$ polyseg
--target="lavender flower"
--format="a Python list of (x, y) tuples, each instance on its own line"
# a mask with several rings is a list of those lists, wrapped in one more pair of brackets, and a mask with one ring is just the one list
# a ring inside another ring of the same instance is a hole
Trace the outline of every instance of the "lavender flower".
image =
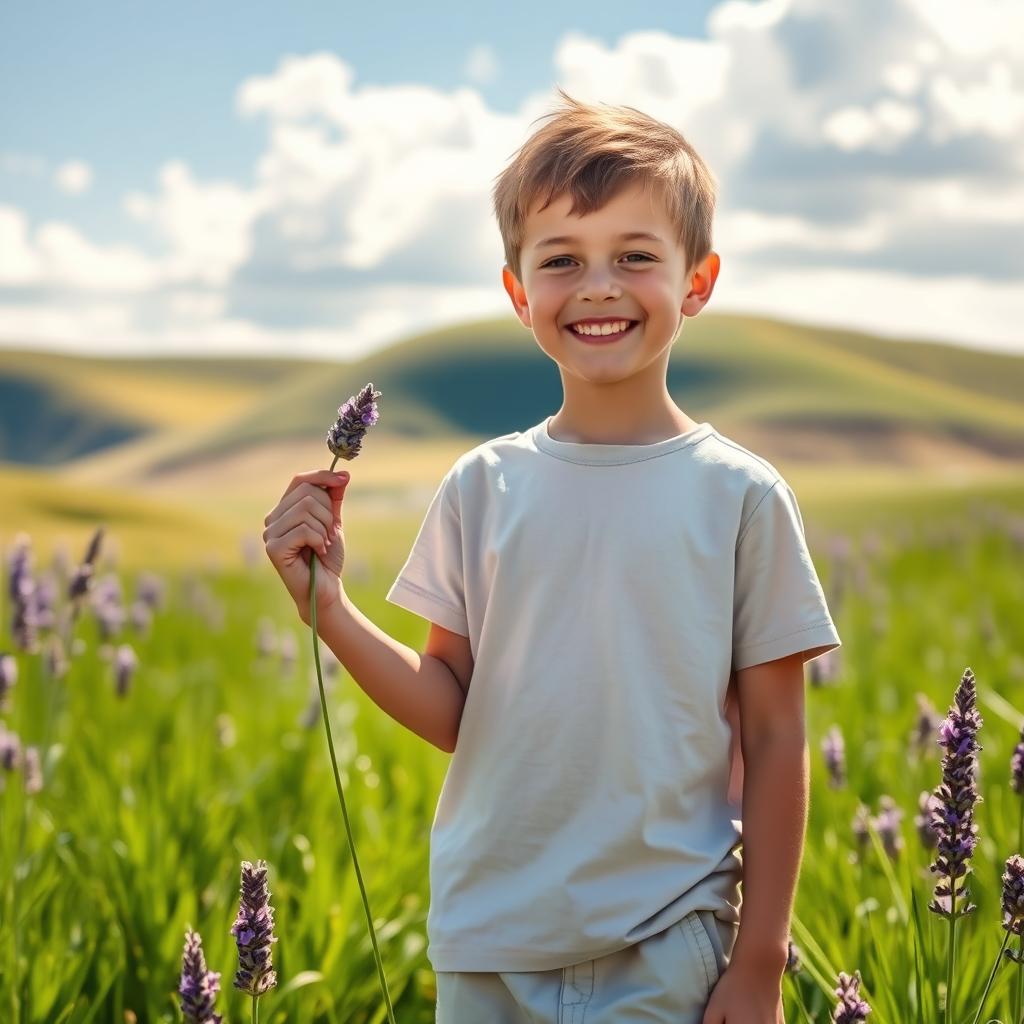
[(802, 970), (802, 963), (800, 959), (800, 950), (791, 940), (788, 940), (787, 961), (784, 971), (794, 975)]
[(838, 725), (833, 725), (826, 736), (822, 741), (821, 747), (829, 772), (829, 783), (832, 789), (841, 788), (846, 782), (845, 762), (845, 748), (843, 736)]
[(932, 849), (936, 847), (938, 842), (938, 834), (932, 824), (936, 813), (942, 806), (942, 801), (934, 793), (927, 791), (922, 791), (919, 797), (919, 813), (915, 815), (914, 822), (922, 845), (927, 849)]
[(72, 603), (74, 609), (73, 614), (77, 614), (77, 607), (81, 598), (85, 596), (92, 586), (95, 564), (99, 551), (104, 528), (99, 526), (95, 531), (87, 549), (83, 562), (76, 569), (68, 586), (68, 598)]
[[(329, 469), (333, 470), (339, 458), (350, 460), (360, 455), (362, 439), (368, 427), (378, 423), (376, 400), (381, 394), (369, 382), (359, 393), (348, 400), (338, 409), (338, 418), (328, 431), (326, 437), (327, 446), (335, 457)], [(325, 713), (323, 719), (331, 755), (333, 772), (355, 870), (359, 876), (358, 860), (349, 822), (341, 780), (334, 755), (329, 718)], [(389, 1024), (396, 1024), (395, 1018), (377, 945), (372, 916), (363, 886), (359, 886), (369, 929), (380, 982), (385, 1001)], [(311, 555), (309, 562), (309, 584), (311, 619), (310, 625), (315, 656), (319, 648), (316, 626), (316, 576), (317, 560)], [(320, 689), (322, 709), (326, 706), (325, 688), (320, 670), (317, 664), (318, 685)]]
[(2, 653), (0, 657), (0, 712), (6, 712), (9, 707), (9, 695), (17, 681), (18, 673), (18, 665), (14, 656), (8, 653)]
[(44, 662), (48, 673), (52, 679), (60, 679), (64, 677), (69, 666), (63, 642), (58, 634), (54, 633), (49, 636), (44, 651)]
[(379, 414), (375, 403), (382, 393), (374, 389), (372, 383), (367, 383), (358, 394), (348, 399), (338, 410), (338, 419), (328, 432), (326, 438), (328, 448), (337, 457), (350, 460), (358, 456), (361, 450), (361, 443), (368, 427), (377, 423)]
[(58, 582), (53, 572), (46, 572), (39, 577), (36, 583), (35, 594), (35, 615), (37, 629), (49, 629), (54, 627), (57, 620), (55, 607), (59, 592)]
[(8, 731), (2, 722), (0, 722), (0, 765), (5, 771), (12, 772), (20, 768), (22, 759), (22, 746), (18, 734), (12, 731)]
[(903, 812), (894, 799), (887, 795), (881, 795), (879, 801), (881, 810), (878, 816), (872, 819), (872, 823), (879, 834), (889, 859), (896, 860), (904, 846), (904, 842), (900, 830), (900, 822), (903, 816)]
[(138, 600), (144, 603), (154, 611), (159, 610), (164, 601), (165, 585), (163, 578), (155, 574), (149, 572), (140, 574), (136, 581), (136, 595)]
[(936, 740), (943, 719), (925, 694), (918, 692), (915, 696), (918, 707), (918, 716), (913, 730), (910, 737), (911, 750), (918, 757), (922, 756)]
[(118, 647), (115, 658), (115, 672), (116, 692), (119, 697), (126, 696), (132, 676), (138, 664), (138, 658), (133, 648), (127, 644), (123, 644)]
[[(1002, 891), (1003, 929), (1020, 938), (1024, 933), (1024, 857), (1015, 853), (1007, 859), (1002, 880)], [(1011, 960), (1024, 964), (1019, 954), (1008, 949), (1003, 952)]]
[[(811, 685), (816, 688), (820, 687), (836, 679), (839, 673), (841, 661), (838, 648), (823, 654), (809, 661), (809, 680)], [(830, 607), (834, 604), (830, 598)]]
[(198, 933), (188, 927), (184, 947), (179, 992), (181, 999), (180, 1008), (187, 1024), (220, 1024), (222, 1016), (213, 1012), (216, 995), (220, 988), (220, 973), (208, 971), (202, 947), (202, 940)]
[(851, 827), (857, 842), (858, 850), (862, 853), (869, 841), (869, 833), (870, 813), (868, 807), (859, 803), (855, 812), (855, 815), (851, 823)]
[(872, 1008), (859, 996), (859, 989), (861, 981), (860, 971), (856, 971), (853, 977), (841, 971), (838, 976), (838, 986), (834, 991), (839, 1000), (832, 1017), (833, 1024), (856, 1024), (865, 1020)]
[(123, 607), (121, 582), (115, 575), (109, 574), (96, 582), (92, 595), (91, 606), (100, 629), (101, 641), (109, 641), (115, 638), (122, 628), (128, 614)]
[(32, 555), (29, 536), (23, 533), (16, 536), (14, 549), (9, 561), (9, 592), (12, 603), (12, 635), (17, 649), (35, 654), (38, 646), (35, 583), (32, 573)]
[(276, 973), (271, 969), (271, 944), (278, 940), (273, 935), (273, 910), (269, 902), (269, 890), (267, 886), (267, 864), (261, 860), (254, 864), (243, 860), (241, 868), (241, 894), (239, 911), (231, 931), (238, 945), (239, 965), (234, 981), (234, 987), (253, 996), (262, 995), (277, 985)]
[(1020, 739), (1015, 748), (1011, 760), (1011, 784), (1012, 788), (1017, 794), (1024, 795), (1024, 725), (1021, 725)]
[(965, 916), (977, 908), (969, 902), (961, 911), (954, 905), (954, 891), (957, 878), (964, 876), (965, 885), (957, 894), (968, 900), (970, 895), (965, 879), (972, 869), (967, 862), (977, 844), (977, 826), (973, 820), (973, 807), (982, 800), (978, 793), (975, 777), (978, 749), (977, 736), (982, 720), (976, 708), (976, 689), (974, 673), (967, 667), (955, 694), (955, 701), (940, 729), (939, 743), (945, 747), (946, 753), (942, 759), (942, 782), (934, 792), (940, 802), (934, 813), (932, 825), (938, 836), (938, 857), (929, 870), (940, 875), (941, 881), (936, 885), (929, 909), (942, 916), (955, 917)]

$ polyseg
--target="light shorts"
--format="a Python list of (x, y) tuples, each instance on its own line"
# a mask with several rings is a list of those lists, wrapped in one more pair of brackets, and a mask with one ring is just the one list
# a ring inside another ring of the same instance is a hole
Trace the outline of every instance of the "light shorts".
[(531, 972), (436, 972), (437, 998), (435, 1024), (628, 1024), (636, 1022), (675, 1024), (700, 1024), (712, 990), (729, 963), (739, 925), (717, 919), (711, 910), (695, 910), (661, 932), (605, 956), (554, 970)]

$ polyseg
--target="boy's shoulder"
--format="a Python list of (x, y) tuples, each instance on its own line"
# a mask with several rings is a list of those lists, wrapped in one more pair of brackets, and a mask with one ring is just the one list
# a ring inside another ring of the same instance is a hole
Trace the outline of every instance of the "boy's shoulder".
[(702, 443), (696, 446), (695, 457), (707, 464), (718, 467), (720, 471), (731, 477), (744, 481), (754, 488), (769, 489), (777, 483), (784, 480), (783, 476), (771, 462), (731, 438), (713, 428)]
[(461, 477), (475, 466), (488, 466), (495, 465), (514, 450), (521, 449), (526, 435), (524, 431), (513, 431), (494, 438), (489, 439), (478, 444), (457, 457), (448, 473), (449, 476)]

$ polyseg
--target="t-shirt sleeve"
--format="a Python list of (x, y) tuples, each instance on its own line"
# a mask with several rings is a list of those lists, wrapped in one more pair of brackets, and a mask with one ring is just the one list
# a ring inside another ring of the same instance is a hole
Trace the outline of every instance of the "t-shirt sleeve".
[(803, 523), (796, 498), (788, 484), (780, 477), (761, 499), (742, 528), (736, 546), (733, 627), (733, 671), (801, 652), (804, 663), (842, 645), (831, 618), (822, 589), (805, 540)]
[(458, 496), (456, 492), (453, 467), (445, 476), (430, 502), (408, 557), (386, 596), (387, 601), (402, 607), (463, 636), (469, 636), (464, 590), (462, 533)]

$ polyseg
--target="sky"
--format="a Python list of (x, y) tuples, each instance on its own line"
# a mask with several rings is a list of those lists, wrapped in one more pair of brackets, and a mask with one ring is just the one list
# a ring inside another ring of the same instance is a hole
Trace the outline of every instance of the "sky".
[(558, 106), (557, 86), (582, 101), (633, 106), (675, 127), (697, 148), (719, 183), (713, 242), (723, 264), (707, 311), (756, 313), (901, 337), (1024, 353), (1024, 5), (1015, 0), (977, 0), (970, 7), (944, 0), (788, 0), (557, 4), (521, 0), (514, 5), (289, 3), (70, 4), (9, 6), (0, 23), (0, 346), (101, 354), (228, 354), (355, 359), (417, 332), (485, 317), (515, 315), (500, 279), (504, 256), (490, 201), (494, 181), (542, 118)]

